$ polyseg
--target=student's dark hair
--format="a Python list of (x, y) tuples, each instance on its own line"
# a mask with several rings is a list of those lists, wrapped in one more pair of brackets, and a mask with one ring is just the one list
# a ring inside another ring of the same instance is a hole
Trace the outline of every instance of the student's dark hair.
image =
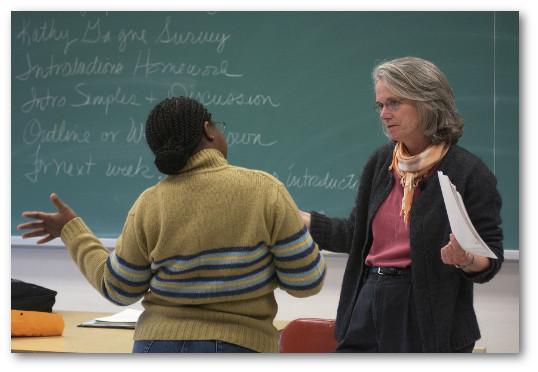
[(211, 120), (211, 115), (204, 106), (192, 98), (184, 97), (175, 97), (166, 99), (155, 106), (150, 113), (147, 119), (145, 133), (147, 142), (155, 157), (155, 164), (160, 172), (169, 175), (178, 173), (185, 165), (201, 141), (204, 123)]

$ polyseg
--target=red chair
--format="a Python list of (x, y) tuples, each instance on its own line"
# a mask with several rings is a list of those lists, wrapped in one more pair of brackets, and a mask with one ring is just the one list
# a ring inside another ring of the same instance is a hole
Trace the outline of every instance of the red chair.
[(280, 353), (329, 353), (335, 350), (338, 342), (334, 338), (335, 320), (314, 318), (301, 318), (292, 321), (282, 330), (279, 341), (279, 347)]

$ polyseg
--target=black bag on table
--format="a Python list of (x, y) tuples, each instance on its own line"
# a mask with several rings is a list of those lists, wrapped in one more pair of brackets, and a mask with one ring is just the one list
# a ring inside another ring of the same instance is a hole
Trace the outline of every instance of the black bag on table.
[(55, 302), (55, 297), (57, 292), (34, 284), (28, 283), (12, 278), (11, 281), (11, 309), (14, 310), (41, 311), (39, 312), (52, 312), (52, 308)]

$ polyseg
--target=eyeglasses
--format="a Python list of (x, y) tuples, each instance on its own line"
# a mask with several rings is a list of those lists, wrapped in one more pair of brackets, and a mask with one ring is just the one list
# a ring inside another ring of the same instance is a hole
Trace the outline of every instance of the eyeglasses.
[(226, 128), (226, 123), (224, 122), (214, 122), (215, 126), (217, 126), (217, 127), (224, 135)]
[(406, 100), (405, 98), (400, 100), (389, 98), (384, 104), (377, 102), (374, 106), (375, 111), (380, 114), (382, 112), (383, 108), (385, 108), (391, 112), (394, 112), (398, 110), (399, 106), (402, 101)]

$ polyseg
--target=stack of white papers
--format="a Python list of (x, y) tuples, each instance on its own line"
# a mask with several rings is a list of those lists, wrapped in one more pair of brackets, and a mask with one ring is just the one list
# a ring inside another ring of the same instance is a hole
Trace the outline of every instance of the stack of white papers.
[(97, 318), (84, 323), (79, 326), (82, 327), (88, 327), (111, 328), (121, 328), (134, 329), (136, 322), (138, 318), (142, 312), (142, 310), (131, 309), (127, 309), (123, 311), (110, 316)]
[(449, 178), (440, 171), (438, 171), (439, 180), (452, 232), (458, 242), (463, 249), (471, 253), (497, 259), (495, 255), (484, 242), (476, 231), (469, 217), (461, 196), (452, 183)]

